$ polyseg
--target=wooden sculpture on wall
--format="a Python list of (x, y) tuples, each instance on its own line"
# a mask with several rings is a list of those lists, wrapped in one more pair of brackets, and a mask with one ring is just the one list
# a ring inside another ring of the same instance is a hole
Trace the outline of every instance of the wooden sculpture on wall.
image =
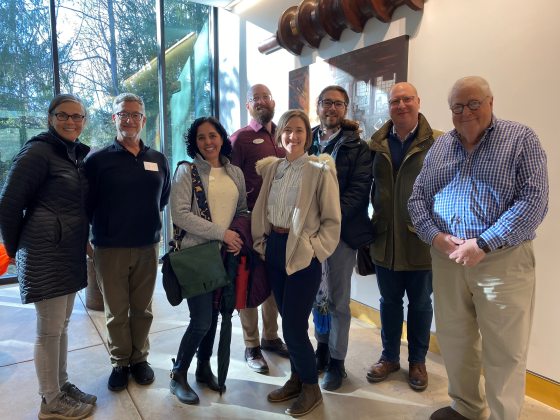
[(357, 33), (361, 33), (367, 21), (373, 17), (385, 23), (390, 22), (395, 9), (402, 5), (406, 5), (416, 11), (423, 10), (425, 0), (302, 0), (299, 6), (293, 6), (285, 10), (279, 19), (277, 32), (274, 36), (262, 42), (259, 47), (259, 51), (264, 54), (269, 54), (283, 48), (295, 55), (300, 55), (304, 46), (317, 49), (322, 39), (327, 35), (334, 41), (338, 41), (344, 29), (348, 28)]

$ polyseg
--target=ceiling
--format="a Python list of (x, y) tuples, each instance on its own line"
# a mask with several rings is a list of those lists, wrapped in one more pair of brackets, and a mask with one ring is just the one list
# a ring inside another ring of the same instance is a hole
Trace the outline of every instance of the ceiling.
[(226, 9), (238, 15), (244, 19), (272, 33), (276, 32), (277, 28), (278, 20), (283, 12), (289, 7), (300, 4), (300, 0), (196, 0), (196, 2)]

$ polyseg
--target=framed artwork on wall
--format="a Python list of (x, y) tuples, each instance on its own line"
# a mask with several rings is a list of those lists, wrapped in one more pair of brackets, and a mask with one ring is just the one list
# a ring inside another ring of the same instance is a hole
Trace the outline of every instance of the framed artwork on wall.
[(409, 37), (405, 35), (347, 53), (291, 71), (289, 75), (289, 107), (303, 109), (309, 116), (313, 127), (319, 123), (316, 110), (318, 95), (323, 88), (331, 84), (339, 85), (346, 89), (350, 97), (347, 118), (358, 121), (362, 130), (362, 138), (367, 139), (389, 119), (388, 95), (392, 86), (399, 82), (407, 81), (408, 55)]

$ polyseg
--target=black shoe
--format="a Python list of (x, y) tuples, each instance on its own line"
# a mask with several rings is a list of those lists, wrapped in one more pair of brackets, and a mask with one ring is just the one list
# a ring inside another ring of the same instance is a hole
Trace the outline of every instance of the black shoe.
[(219, 386), (217, 377), (212, 372), (209, 360), (200, 360), (199, 358), (197, 365), (196, 374), (195, 372), (196, 381), (200, 383), (204, 383), (212, 390), (218, 392), (223, 392), (226, 390), (226, 386), (221, 387)]
[(121, 391), (126, 388), (128, 384), (129, 368), (128, 366), (117, 366), (112, 368), (112, 372), (109, 378), (108, 383), (108, 389), (116, 392)]
[(327, 343), (323, 343), (319, 342), (315, 354), (318, 374), (326, 370), (328, 366), (330, 358), (329, 348)]
[(147, 361), (143, 361), (132, 365), (131, 364), (130, 371), (135, 381), (140, 385), (147, 385), (153, 383), (155, 378), (154, 372)]
[(245, 359), (249, 368), (258, 373), (268, 373), (269, 369), (268, 365), (262, 354), (260, 347), (255, 347), (251, 348), (245, 348)]
[(281, 338), (274, 339), (272, 340), (268, 340), (263, 338), (261, 341), (261, 349), (267, 351), (273, 352), (284, 358), (289, 358), (289, 353), (288, 349), (286, 345)]
[[(194, 405), (199, 403), (199, 398), (195, 391), (190, 387), (187, 381), (186, 376), (186, 372), (180, 372), (176, 369), (172, 369), (170, 376), (171, 377), (170, 386), (170, 390), (172, 394), (177, 396), (178, 400), (183, 403), (186, 404)], [(174, 367), (175, 365), (175, 361), (176, 360), (172, 359)]]
[(340, 360), (331, 358), (324, 377), (321, 383), (321, 388), (330, 391), (334, 391), (341, 387), (343, 379), (347, 377), (344, 365), (344, 360)]

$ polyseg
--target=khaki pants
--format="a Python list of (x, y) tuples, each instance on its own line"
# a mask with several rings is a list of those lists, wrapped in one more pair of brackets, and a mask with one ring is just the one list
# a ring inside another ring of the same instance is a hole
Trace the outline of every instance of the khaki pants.
[(103, 296), (107, 330), (107, 338), (112, 366), (126, 366), (147, 360), (149, 345), (148, 336), (153, 317), (152, 310), (152, 302), (158, 263), (159, 243), (145, 247), (135, 248), (114, 248), (94, 247), (94, 261), (97, 278)]
[[(437, 337), (443, 356), (449, 380), (449, 395), (453, 400), (452, 407), (461, 414), (470, 419), (489, 418), (493, 420), (511, 420), (518, 419), (524, 400), (527, 351), (533, 314), (535, 291), (535, 264), (532, 242), (528, 241), (514, 247), (495, 251), (489, 254), (475, 267), (465, 267), (456, 263), (440, 252), (432, 248), (433, 283)], [(485, 379), (481, 380), (481, 369)]]
[[(278, 310), (276, 302), (272, 294), (261, 304), (262, 320), (263, 327), (262, 334), (263, 338), (269, 340), (273, 340), (278, 338)], [(240, 310), (240, 316), (246, 348), (252, 348), (260, 346), (258, 323), (258, 308), (249, 308)]]

